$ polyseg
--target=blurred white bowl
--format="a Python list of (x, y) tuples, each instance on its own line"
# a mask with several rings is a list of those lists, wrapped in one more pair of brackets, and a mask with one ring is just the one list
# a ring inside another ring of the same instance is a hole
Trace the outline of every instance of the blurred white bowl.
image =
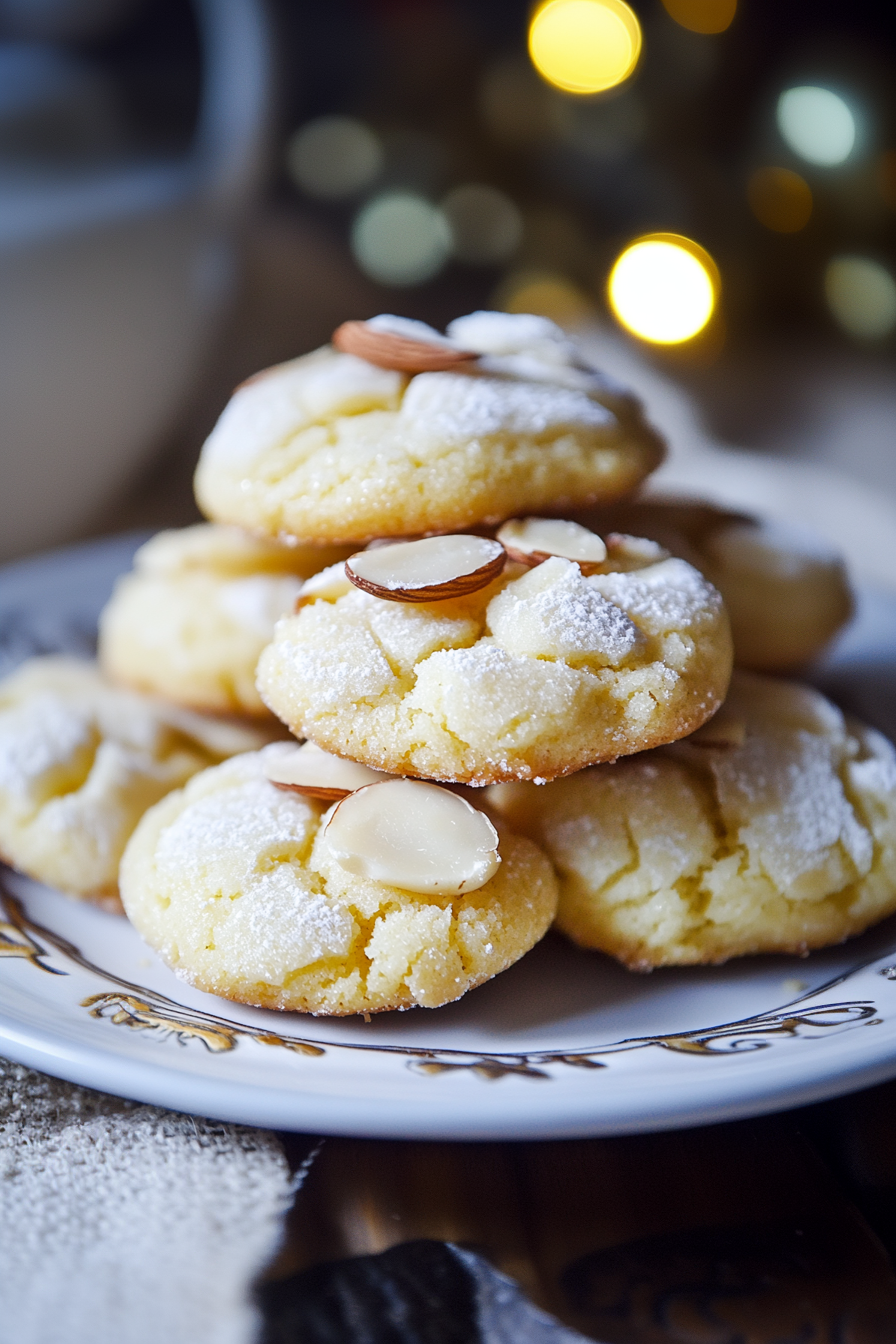
[(270, 58), (268, 29), (261, 0), (195, 0), (204, 53), (201, 114), (191, 150), (183, 160), (35, 177), (7, 167), (0, 179), (0, 559), (75, 536), (137, 472), (183, 404), (199, 370), (231, 288), (238, 226), (260, 180), (269, 109)]

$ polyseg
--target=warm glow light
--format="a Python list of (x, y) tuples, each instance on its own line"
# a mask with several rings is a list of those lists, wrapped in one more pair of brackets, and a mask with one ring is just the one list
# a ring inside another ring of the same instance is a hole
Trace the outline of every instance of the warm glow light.
[(844, 256), (833, 259), (827, 266), (824, 279), (825, 296), (832, 314), (847, 334), (859, 339), (872, 340), (887, 337), (896, 329), (896, 281), (888, 269), (872, 259), (855, 256)]
[(662, 0), (664, 7), (671, 17), (681, 26), (691, 31), (703, 34), (717, 34), (726, 30), (734, 19), (738, 0)]
[(718, 271), (710, 256), (694, 241), (672, 234), (654, 234), (635, 241), (618, 258), (609, 276), (608, 291), (611, 307), (621, 324), (643, 339), (660, 344), (675, 344), (689, 340), (704, 328), (712, 315), (719, 286)]
[(536, 271), (520, 271), (508, 277), (501, 286), (497, 298), (497, 305), (505, 311), (513, 313), (533, 313), (550, 318), (561, 326), (574, 327), (594, 318), (594, 307), (588, 298), (574, 282), (558, 272)]
[(853, 150), (856, 138), (856, 122), (852, 111), (845, 101), (831, 90), (816, 86), (801, 86), (787, 90), (779, 96), (777, 108), (777, 123), (781, 136), (790, 149), (808, 162), (821, 166), (835, 166), (845, 161)]
[(381, 194), (365, 205), (356, 218), (352, 230), (352, 249), (359, 267), (371, 278), (381, 283), (393, 285), (417, 285), (431, 279), (444, 265), (451, 249), (451, 235), (448, 223), (440, 210), (421, 197), (406, 191)]
[(641, 30), (637, 17), (623, 0), (546, 0), (536, 11), (529, 28), (529, 53), (536, 68), (547, 81), (568, 92), (588, 94), (608, 89), (620, 83), (634, 71), (641, 49)]
[(748, 201), (755, 217), (768, 228), (776, 232), (789, 233), (797, 232), (806, 226), (811, 216), (813, 204), (811, 189), (804, 179), (796, 173), (784, 168), (769, 167), (757, 169), (751, 176), (747, 189)]

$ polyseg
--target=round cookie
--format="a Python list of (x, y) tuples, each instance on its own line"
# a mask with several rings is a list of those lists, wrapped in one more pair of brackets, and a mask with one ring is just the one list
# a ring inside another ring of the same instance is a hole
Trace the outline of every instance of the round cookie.
[(385, 367), (329, 346), (263, 373), (237, 389), (202, 450), (195, 481), (196, 498), (207, 516), (272, 536), (357, 545), (382, 536), (397, 537), (456, 530), (526, 512), (614, 499), (631, 492), (662, 459), (661, 441), (645, 421), (636, 402), (594, 371), (579, 366), (574, 348), (561, 331), (546, 320), (523, 315), (474, 314), (449, 328), (449, 339), (419, 323), (386, 317), (348, 326), (409, 330), (442, 347), (499, 347), (452, 369), (411, 373), (405, 368)]
[(721, 592), (730, 617), (736, 664), (756, 671), (786, 672), (795, 670), (816, 658), (852, 613), (853, 603), (845, 565), (833, 546), (809, 531), (776, 521), (758, 519), (697, 501), (648, 499), (587, 511), (580, 520), (601, 532), (622, 531), (655, 538), (674, 554), (693, 562)]
[(515, 779), (547, 779), (686, 735), (715, 712), (727, 691), (732, 654), (727, 618), (718, 592), (688, 563), (671, 557), (629, 572), (609, 572), (583, 577), (577, 564), (555, 556), (531, 570), (510, 562), (497, 580), (465, 598), (412, 605), (361, 592), (334, 566), (331, 584), (318, 584), (295, 615), (282, 619), (258, 663), (258, 686), (263, 699), (297, 736), (309, 738), (325, 749), (392, 773), (482, 785)]
[(292, 608), (304, 579), (350, 553), (344, 548), (287, 547), (226, 525), (200, 524), (155, 535), (135, 553), (133, 572), (120, 578), (99, 620), (99, 659), (104, 672), (116, 681), (207, 712), (267, 715), (255, 686), (255, 670), (259, 654), (272, 635), (277, 618)]
[(690, 739), (619, 763), (599, 766), (539, 790), (530, 785), (502, 785), (491, 791), (488, 800), (513, 824), (541, 842), (553, 858), (562, 886), (557, 926), (579, 945), (611, 953), (632, 968), (723, 962), (734, 956), (765, 952), (798, 953), (844, 940), (896, 910), (896, 750), (878, 732), (849, 719), (813, 688), (747, 673), (734, 673), (730, 695), (719, 715)]
[(265, 764), (292, 750), (288, 744), (275, 744), (202, 773), (147, 813), (133, 835), (121, 864), (121, 890), (126, 912), (138, 931), (180, 978), (208, 992), (259, 1006), (333, 1016), (446, 1004), (511, 965), (543, 936), (556, 910), (557, 883), (549, 861), (537, 846), (499, 823), (501, 865), (484, 886), (467, 894), (421, 895), (347, 872), (335, 859), (322, 830), (326, 805), (277, 788), (265, 775)]
[(0, 857), (18, 870), (67, 893), (118, 909), (118, 864), (126, 842), (143, 811), (196, 772), (231, 755), (262, 745), (268, 734), (211, 719), (108, 685), (92, 664), (65, 658), (36, 658), (24, 664), (0, 683)]

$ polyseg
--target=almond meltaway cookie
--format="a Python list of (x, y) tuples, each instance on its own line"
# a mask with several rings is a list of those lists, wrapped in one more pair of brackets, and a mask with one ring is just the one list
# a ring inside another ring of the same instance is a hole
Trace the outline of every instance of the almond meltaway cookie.
[(268, 734), (211, 719), (108, 684), (91, 663), (59, 657), (31, 659), (0, 683), (0, 857), (23, 873), (76, 896), (118, 909), (118, 864), (127, 840), (145, 810), (196, 772), (229, 756), (262, 745)]
[(202, 524), (156, 534), (135, 553), (133, 571), (120, 579), (100, 618), (99, 657), (104, 672), (113, 679), (138, 690), (156, 693), (193, 708), (215, 713), (267, 714), (255, 687), (255, 670), (259, 654), (272, 635), (276, 620), (293, 607), (303, 580), (349, 553), (345, 548), (288, 547), (227, 525)]
[(804, 529), (776, 521), (762, 520), (696, 500), (650, 498), (587, 511), (582, 521), (602, 532), (623, 531), (654, 537), (673, 553), (693, 562), (722, 593), (731, 622), (736, 664), (756, 671), (792, 672), (817, 657), (851, 615), (853, 602), (845, 566), (838, 552), (822, 538)]
[(136, 829), (121, 863), (121, 892), (127, 914), (144, 939), (182, 979), (206, 991), (262, 1007), (335, 1015), (443, 1005), (508, 967), (542, 938), (556, 910), (557, 884), (549, 860), (533, 842), (492, 821), (459, 796), (433, 785), (398, 779), (363, 787), (332, 806), (274, 784), (296, 751), (285, 742), (234, 759), (202, 773), (150, 810)]
[(735, 673), (728, 699), (718, 715), (689, 739), (612, 765), (601, 765), (540, 789), (520, 783), (489, 790), (489, 801), (514, 825), (541, 842), (553, 859), (562, 883), (557, 926), (578, 944), (610, 953), (634, 969), (724, 961), (733, 956), (764, 952), (801, 953), (843, 940), (896, 911), (896, 750), (880, 733), (844, 717), (836, 707), (810, 687), (747, 673)]
[[(608, 555), (600, 539), (589, 534), (605, 554), (601, 572), (558, 554), (532, 553), (521, 563), (510, 559), (498, 576), (489, 578), (498, 542), (476, 537), (442, 537), (372, 549), (308, 582), (296, 614), (282, 619), (258, 663), (258, 686), (263, 699), (297, 736), (309, 738), (325, 749), (388, 772), (481, 785), (515, 779), (548, 779), (687, 735), (715, 712), (725, 695), (732, 665), (728, 621), (719, 594), (694, 568), (648, 542), (631, 542)], [(473, 579), (485, 585), (465, 596), (431, 600), (441, 581), (447, 594), (466, 589)], [(558, 545), (550, 532), (544, 546)]]
[(662, 446), (632, 398), (582, 363), (567, 337), (545, 318), (484, 312), (453, 322), (446, 337), (423, 324), (386, 316), (338, 329), (336, 344), (267, 371), (238, 388), (203, 448), (196, 476), (196, 497), (207, 516), (276, 537), (359, 544), (380, 536), (400, 537), (453, 530), (500, 520), (520, 511), (558, 509), (621, 497), (635, 488), (662, 458)]

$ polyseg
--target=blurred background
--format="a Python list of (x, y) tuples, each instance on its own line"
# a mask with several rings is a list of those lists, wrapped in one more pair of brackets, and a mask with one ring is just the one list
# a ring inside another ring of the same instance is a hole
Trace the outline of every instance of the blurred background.
[(392, 310), (439, 325), (478, 306), (541, 312), (568, 326), (591, 325), (691, 392), (713, 436), (728, 443), (834, 465), (896, 498), (896, 30), (889, 7), (862, 0), (555, 0), (537, 6), (508, 0), (57, 0), (0, 0), (0, 559), (103, 531), (192, 520), (190, 477), (200, 444), (236, 383), (255, 370), (323, 343), (341, 320)]

